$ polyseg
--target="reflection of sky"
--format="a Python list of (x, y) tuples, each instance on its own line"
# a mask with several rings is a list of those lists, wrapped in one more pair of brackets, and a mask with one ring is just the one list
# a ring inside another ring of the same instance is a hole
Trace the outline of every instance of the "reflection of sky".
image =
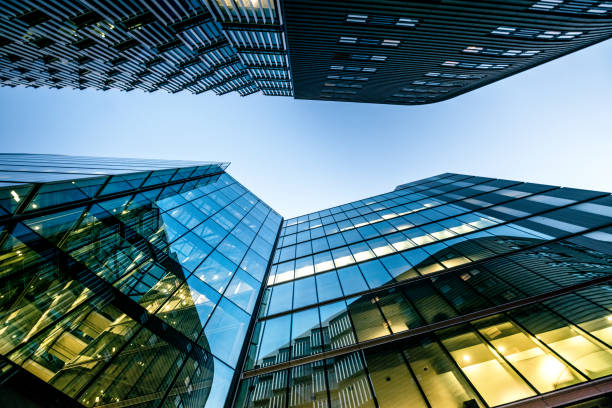
[(291, 98), (254, 95), (244, 98), (230, 94), (219, 97), (210, 93), (193, 95), (183, 92), (177, 94), (109, 91), (92, 91), (0, 88), (0, 117), (3, 151), (47, 152), (112, 156), (231, 161), (230, 172), (284, 216), (289, 217), (387, 191), (402, 183), (450, 171), (606, 191), (612, 191), (611, 166), (608, 154), (612, 149), (608, 120), (612, 91), (612, 41), (606, 41), (445, 102), (413, 107), (297, 100)]
[(233, 370), (215, 358), (214, 361), (214, 374), (212, 387), (204, 408), (215, 408), (222, 407), (226, 398), (233, 375)]
[[(183, 267), (179, 279), (189, 276), (186, 282), (173, 297), (174, 302), (179, 299), (184, 310), (180, 318), (198, 322), (204, 330), (197, 343), (215, 356), (212, 390), (205, 407), (221, 406), (229, 387), (246, 334), (254, 301), (261, 284), (247, 272), (239, 269), (239, 265), (259, 276), (256, 259), (247, 254), (247, 243), (251, 244), (253, 250), (266, 254), (270, 254), (272, 243), (262, 241), (262, 236), (269, 240), (276, 238), (270, 229), (277, 230), (280, 217), (271, 215), (265, 223), (268, 210), (262, 203), (256, 203), (256, 199), (249, 200), (243, 199), (242, 194), (247, 191), (238, 185), (226, 186), (233, 182), (229, 176), (223, 175), (219, 182), (207, 185), (205, 189), (198, 189), (186, 194), (174, 195), (156, 202), (163, 213), (160, 218), (162, 227), (153, 243), (161, 249), (169, 242), (168, 251), (171, 257)], [(223, 216), (227, 217), (231, 208), (235, 221), (223, 226), (209, 220)], [(216, 188), (223, 189), (224, 193), (212, 192)], [(185, 196), (191, 203), (185, 203)], [(199, 331), (196, 323), (195, 331)], [(248, 261), (244, 264), (243, 257)], [(244, 218), (245, 224), (240, 224)]]

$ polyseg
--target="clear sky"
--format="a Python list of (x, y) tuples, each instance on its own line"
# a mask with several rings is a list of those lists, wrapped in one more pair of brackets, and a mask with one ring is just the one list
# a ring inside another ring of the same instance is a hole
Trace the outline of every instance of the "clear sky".
[(462, 173), (608, 191), (612, 191), (612, 45), (610, 40), (445, 102), (420, 106), (399, 106), (320, 101), (302, 101), (283, 97), (216, 95), (210, 93), (195, 95), (184, 92), (177, 94), (109, 91), (0, 88), (0, 139), (3, 152), (49, 153), (120, 157), (231, 161), (229, 173), (287, 218), (392, 190), (396, 185), (446, 172)]

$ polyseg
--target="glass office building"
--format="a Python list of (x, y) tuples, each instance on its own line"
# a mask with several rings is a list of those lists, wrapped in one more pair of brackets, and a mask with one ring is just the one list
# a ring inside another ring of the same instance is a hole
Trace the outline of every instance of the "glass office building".
[(411, 105), (437, 102), (451, 98), (607, 39), (612, 35), (612, 3), (608, 0), (376, 0), (329, 1), (325, 0), (0, 0), (0, 85), (105, 90), (110, 89), (201, 93), (209, 91), (219, 95), (234, 93), (245, 96), (257, 93), (306, 99)]
[(607, 193), (448, 173), (402, 185), (391, 192), (286, 220), (226, 173), (227, 163), (201, 163), (27, 155), (1, 155), (0, 160), (0, 286), (0, 402), (5, 405), (115, 407), (251, 407), (290, 408), (421, 407), (425, 408), (470, 407), (607, 406), (606, 393), (612, 392), (612, 196)]
[[(222, 407), (235, 375), (239, 359), (282, 217), (225, 172), (228, 163), (202, 163), (28, 155), (0, 155), (0, 283), (0, 352), (4, 406), (25, 406), (30, 398), (40, 406), (48, 406), (57, 399), (57, 406)], [(38, 385), (41, 391), (33, 395), (27, 392)], [(42, 381), (60, 394), (39, 386)]]

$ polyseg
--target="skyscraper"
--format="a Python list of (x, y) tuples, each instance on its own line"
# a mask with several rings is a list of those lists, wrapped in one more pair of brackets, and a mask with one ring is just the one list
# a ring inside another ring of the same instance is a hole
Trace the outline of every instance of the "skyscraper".
[(461, 407), (606, 405), (604, 394), (612, 391), (612, 196), (607, 193), (448, 173), (401, 185), (391, 192), (286, 220), (224, 171), (228, 164), (37, 155), (0, 155), (0, 402), (4, 406), (203, 407)]
[(265, 95), (292, 96), (296, 98), (413, 105), (446, 100), (609, 38), (612, 34), (612, 3), (607, 0), (505, 0), (385, 1), (213, 0), (129, 0), (120, 2), (103, 0), (74, 0), (28, 1), (2, 0), (0, 4), (0, 83), (5, 86), (56, 87), (157, 91), (161, 89), (173, 93), (185, 90), (197, 94), (210, 90), (219, 95), (234, 92), (244, 96), (261, 91)]

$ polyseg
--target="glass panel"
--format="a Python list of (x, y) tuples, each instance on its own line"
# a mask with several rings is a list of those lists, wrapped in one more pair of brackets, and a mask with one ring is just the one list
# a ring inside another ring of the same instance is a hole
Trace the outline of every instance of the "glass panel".
[(438, 343), (425, 336), (421, 341), (408, 343), (402, 346), (403, 353), (409, 364), (428, 401), (432, 407), (452, 407), (456, 408), (471, 407), (484, 407), (459, 370), (445, 353)]
[(224, 287), (228, 283), (237, 267), (220, 253), (214, 252), (195, 270), (194, 274), (219, 292), (223, 292)]
[(612, 351), (594, 339), (577, 327), (568, 323), (551, 312), (538, 306), (526, 307), (509, 313), (511, 317), (523, 326), (537, 338), (591, 379), (601, 377), (612, 374)]
[[(592, 301), (588, 300), (583, 297), (572, 294), (555, 298), (549, 301), (542, 302), (577, 325), (585, 331), (596, 337), (604, 342), (608, 345), (612, 345), (612, 313)], [(612, 298), (608, 293), (609, 298)]]
[(265, 274), (268, 262), (252, 250), (249, 250), (245, 256), (240, 266), (244, 270), (261, 282)]
[(322, 302), (332, 299), (341, 297), (343, 296), (339, 282), (335, 271), (317, 275), (316, 274), (316, 279), (319, 301)]
[(401, 353), (397, 351), (396, 347), (390, 345), (371, 349), (366, 349), (364, 352), (366, 362), (378, 404), (380, 408), (394, 408), (399, 407), (422, 408), (428, 408), (415, 382)]
[(260, 284), (259, 282), (247, 273), (239, 269), (226, 290), (224, 296), (231, 300), (243, 309), (249, 313), (251, 313), (254, 307), (259, 292)]
[(400, 276), (400, 280), (404, 280), (419, 276), (418, 274), (412, 267), (405, 259), (402, 255), (398, 254), (393, 255), (381, 258), (381, 261), (387, 270), (394, 278)]
[(295, 286), (294, 291), (295, 295), (293, 301), (293, 308), (295, 309), (303, 307), (309, 305), (317, 303), (317, 297), (315, 279), (314, 277), (307, 277), (309, 278), (300, 279), (295, 281)]
[(403, 289), (405, 294), (428, 324), (443, 321), (456, 316), (456, 313), (440, 295), (426, 282), (419, 282)]
[(193, 276), (188, 278), (186, 283), (182, 285), (162, 307), (158, 313), (158, 316), (191, 339), (195, 340), (201, 331), (216, 304), (220, 298), (220, 295), (207, 285)]
[(373, 260), (358, 265), (363, 274), (370, 288), (376, 288), (393, 281), (392, 277), (389, 274), (379, 260)]
[(250, 319), (250, 316), (225, 298), (222, 297), (212, 316), (206, 325), (203, 336), (199, 339), (198, 343), (205, 348), (209, 346), (211, 352), (232, 367), (234, 367), (238, 359)]
[(497, 316), (474, 322), (475, 326), (484, 337), (495, 347), (496, 351), (502, 355), (540, 392), (546, 392), (576, 384), (585, 381), (585, 378), (556, 356), (545, 347), (536, 339), (523, 331), (515, 324), (502, 316)]
[(289, 356), (289, 348), (291, 329), (291, 315), (286, 315), (275, 318), (266, 320), (259, 348), (257, 366), (265, 366), (282, 362), (287, 361)]
[(356, 266), (350, 266), (345, 268), (339, 269), (337, 271), (342, 287), (343, 291), (345, 295), (351, 295), (363, 291), (368, 290), (368, 287), (358, 267)]
[(351, 318), (359, 341), (363, 341), (388, 335), (390, 332), (387, 324), (381, 314), (376, 304), (374, 297), (367, 296), (363, 296), (358, 298), (353, 298), (347, 301), (348, 308), (350, 312)]
[(420, 318), (413, 308), (400, 292), (392, 289), (385, 293), (378, 294), (378, 303), (386, 320), (389, 324), (392, 332), (395, 333), (418, 327), (422, 325), (422, 322)]
[(288, 369), (275, 372), (255, 377), (242, 381), (236, 406), (240, 408), (284, 407), (287, 405), (287, 391)]
[(274, 286), (272, 290), (271, 298), (269, 304), (268, 315), (274, 314), (289, 310), (291, 309), (293, 294), (293, 286), (294, 282), (288, 282), (283, 284)]
[(292, 358), (297, 358), (320, 352), (322, 343), (321, 332), (319, 326), (319, 313), (317, 307), (299, 312), (293, 314), (291, 340), (292, 338)]
[(374, 408), (375, 406), (368, 379), (361, 359), (358, 353), (354, 353), (330, 359), (326, 361), (329, 392), (332, 407), (340, 407), (353, 405), (362, 408)]
[(499, 405), (536, 395), (535, 391), (526, 383), (520, 377), (502, 358), (473, 331), (464, 326), (459, 328), (439, 332), (443, 344), (467, 377), (490, 407)]
[(324, 408), (328, 407), (327, 392), (325, 376), (325, 367), (322, 361), (298, 366), (291, 369), (291, 375), (289, 381), (289, 408)]
[(309, 256), (295, 260), (295, 279), (302, 277), (307, 276), (314, 274), (314, 269), (312, 257)]
[(344, 300), (319, 307), (320, 313), (321, 325), (323, 333), (323, 338), (325, 350), (336, 349), (350, 345), (356, 342), (350, 318)]
[[(210, 392), (205, 399), (204, 408), (214, 408), (223, 406), (225, 401), (228, 396), (229, 387), (230, 387), (234, 372), (231, 368), (224, 364), (219, 360), (215, 358), (214, 361), (214, 370), (212, 386), (210, 388)], [(194, 406), (200, 406), (204, 401), (200, 401)], [(200, 378), (207, 378), (203, 375), (200, 375)]]

